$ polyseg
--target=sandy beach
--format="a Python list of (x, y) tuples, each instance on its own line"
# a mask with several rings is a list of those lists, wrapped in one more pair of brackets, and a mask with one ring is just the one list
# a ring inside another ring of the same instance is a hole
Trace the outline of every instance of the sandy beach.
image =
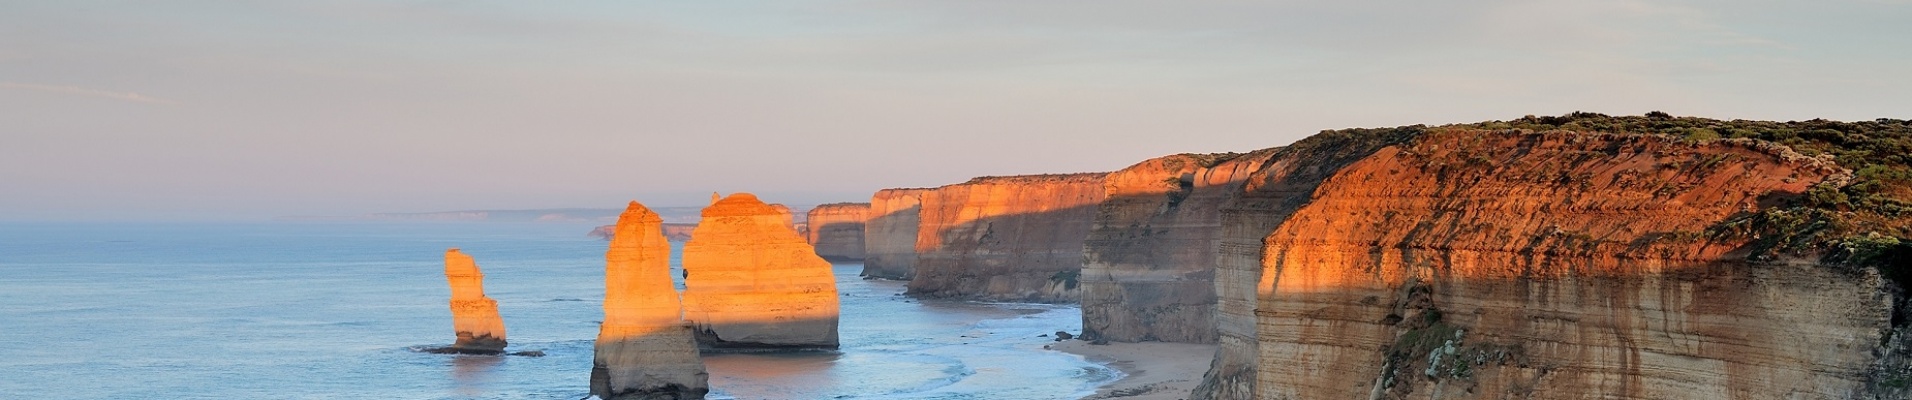
[(1105, 363), (1123, 372), (1126, 376), (1099, 389), (1096, 394), (1084, 399), (1185, 400), (1208, 368), (1217, 346), (1211, 345), (1151, 342), (1137, 343), (1110, 343), (1106, 345), (1094, 345), (1078, 340), (1069, 340), (1050, 345), (1051, 349), (1084, 356), (1092, 361)]

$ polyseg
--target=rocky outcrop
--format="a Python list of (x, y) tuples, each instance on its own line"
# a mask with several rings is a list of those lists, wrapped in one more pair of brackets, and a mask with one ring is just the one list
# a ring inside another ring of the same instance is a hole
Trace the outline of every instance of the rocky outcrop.
[[(661, 223), (661, 229), (663, 234), (669, 241), (678, 242), (685, 242), (689, 240), (691, 233), (697, 225), (693, 223)], [(616, 225), (603, 225), (594, 229), (589, 235), (595, 237), (608, 241), (612, 239), (616, 230)]]
[(781, 212), (748, 193), (736, 193), (713, 203), (703, 211), (703, 219), (684, 248), (683, 261), (686, 276), (684, 298), (685, 318), (693, 323), (701, 345), (715, 349), (835, 348), (838, 344), (838, 298), (830, 263), (817, 256), (807, 242), (789, 227), (789, 212)]
[(865, 225), (871, 205), (867, 203), (835, 203), (820, 205), (810, 210), (806, 219), (808, 241), (816, 250), (817, 254), (827, 260), (839, 261), (857, 261), (865, 259), (865, 244), (864, 235)]
[(1214, 343), (1217, 339), (1215, 315), (1215, 265), (1220, 243), (1222, 206), (1239, 191), (1240, 183), (1272, 154), (1272, 150), (1247, 154), (1182, 154), (1152, 159), (1110, 174), (1106, 180), (1107, 199), (1101, 202), (1084, 246), (1086, 261), (1081, 274), (1083, 335), (1086, 340), (1130, 342), (1151, 341), (1195, 343)]
[(1708, 233), (1733, 217), (1797, 197), (1817, 183), (1845, 176), (1838, 167), (1773, 146), (1719, 141), (1694, 144), (1660, 136), (1408, 127), (1399, 129), (1328, 132), (1273, 152), (1223, 208), (1217, 284), (1221, 351), (1193, 398), (1247, 399), (1436, 398), (1855, 398), (1873, 390), (1885, 333), (1891, 331), (1892, 297), (1878, 271), (1829, 268), (1805, 261), (1748, 264), (1742, 261), (1752, 240)]
[(922, 194), (917, 241), (916, 275), (908, 285), (908, 294), (926, 297), (1039, 302), (1071, 302), (1079, 300), (1079, 277), (1083, 258), (1083, 242), (1095, 217), (1098, 203), (1106, 197), (1105, 173), (1064, 174), (977, 178), (965, 183), (944, 186)]
[(862, 276), (872, 278), (907, 280), (915, 276), (915, 265), (917, 258), (917, 237), (919, 230), (922, 194), (932, 189), (883, 189), (873, 195), (864, 228), (865, 255)]
[(471, 354), (500, 354), (507, 345), (506, 331), (495, 301), (485, 296), (483, 289), (483, 275), (473, 258), (452, 247), (445, 252), (445, 273), (451, 289), (450, 309), (453, 317), (456, 342), (451, 346), (436, 351), (441, 352)]
[(617, 223), (607, 254), (604, 320), (595, 346), (590, 393), (604, 399), (701, 399), (708, 391), (707, 376), (691, 327), (683, 320), (680, 300), (670, 275), (670, 245), (661, 233), (659, 216), (639, 203), (632, 201)]

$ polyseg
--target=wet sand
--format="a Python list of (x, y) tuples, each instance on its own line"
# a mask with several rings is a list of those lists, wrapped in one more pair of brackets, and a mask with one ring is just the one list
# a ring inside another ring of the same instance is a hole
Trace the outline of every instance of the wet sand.
[(1123, 372), (1127, 376), (1098, 388), (1097, 393), (1084, 399), (1178, 400), (1186, 399), (1208, 368), (1216, 350), (1216, 345), (1150, 342), (1138, 343), (1110, 343), (1106, 345), (1092, 345), (1085, 341), (1069, 340), (1050, 345), (1050, 349), (1081, 355), (1095, 362), (1105, 363)]

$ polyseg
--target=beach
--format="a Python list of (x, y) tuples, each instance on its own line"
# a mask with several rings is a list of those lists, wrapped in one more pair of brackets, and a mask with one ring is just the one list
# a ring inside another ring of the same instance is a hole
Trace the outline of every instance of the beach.
[(1103, 386), (1086, 399), (1177, 400), (1186, 399), (1208, 368), (1216, 349), (1217, 345), (1154, 342), (1094, 344), (1079, 340), (1067, 340), (1049, 345), (1049, 349), (1080, 355), (1094, 362), (1104, 363), (1121, 371), (1126, 376)]

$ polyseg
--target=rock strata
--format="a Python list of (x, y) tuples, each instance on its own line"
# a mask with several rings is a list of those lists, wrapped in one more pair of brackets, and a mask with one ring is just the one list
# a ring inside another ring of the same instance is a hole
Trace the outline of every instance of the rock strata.
[(1083, 337), (1091, 341), (1213, 343), (1217, 340), (1215, 313), (1215, 265), (1220, 243), (1222, 206), (1239, 190), (1241, 182), (1272, 154), (1272, 150), (1247, 154), (1182, 154), (1152, 159), (1110, 174), (1106, 180), (1107, 199), (1101, 202), (1084, 246), (1086, 261), (1081, 274)]
[(473, 354), (500, 354), (507, 345), (506, 331), (495, 301), (485, 296), (483, 289), (483, 275), (473, 258), (452, 247), (445, 254), (445, 273), (451, 289), (450, 309), (453, 317), (456, 341), (452, 346), (437, 351), (442, 352)]
[(714, 349), (759, 349), (836, 348), (838, 344), (838, 298), (830, 263), (817, 256), (811, 246), (790, 227), (789, 212), (782, 212), (747, 193), (736, 193), (718, 200), (706, 208), (691, 241), (684, 245), (683, 263), (686, 275), (684, 296), (685, 318), (693, 323), (701, 345)]
[(943, 186), (923, 194), (917, 236), (916, 276), (908, 284), (908, 294), (926, 297), (1063, 303), (1079, 300), (1079, 277), (1083, 259), (1082, 246), (1096, 215), (1098, 203), (1106, 197), (1105, 173), (1064, 174), (977, 178), (965, 183)]
[(917, 258), (917, 237), (919, 230), (922, 194), (932, 189), (886, 189), (876, 192), (872, 197), (864, 229), (865, 256), (862, 277), (904, 280), (912, 279), (916, 274), (915, 265)]
[(806, 219), (808, 241), (816, 250), (817, 254), (827, 260), (838, 261), (859, 261), (865, 259), (865, 244), (864, 235), (865, 225), (871, 204), (867, 203), (836, 203), (820, 205), (810, 210)]
[(1817, 184), (1844, 178), (1849, 172), (1780, 147), (1734, 141), (1690, 142), (1660, 136), (1415, 127), (1329, 132), (1271, 152), (1222, 206), (1220, 244), (1217, 250), (1218, 340), (1222, 346), (1193, 399), (1610, 398), (1870, 398), (1879, 389), (1882, 347), (1894, 325), (1892, 291), (1875, 269), (1846, 271), (1803, 260), (1744, 263), (1752, 238), (1708, 233), (1736, 217), (1797, 198)]
[(590, 393), (604, 399), (701, 399), (708, 391), (708, 379), (691, 327), (683, 320), (680, 299), (670, 275), (670, 245), (660, 230), (661, 217), (637, 202), (631, 202), (615, 226), (606, 259), (606, 288), (603, 323), (595, 346)]

